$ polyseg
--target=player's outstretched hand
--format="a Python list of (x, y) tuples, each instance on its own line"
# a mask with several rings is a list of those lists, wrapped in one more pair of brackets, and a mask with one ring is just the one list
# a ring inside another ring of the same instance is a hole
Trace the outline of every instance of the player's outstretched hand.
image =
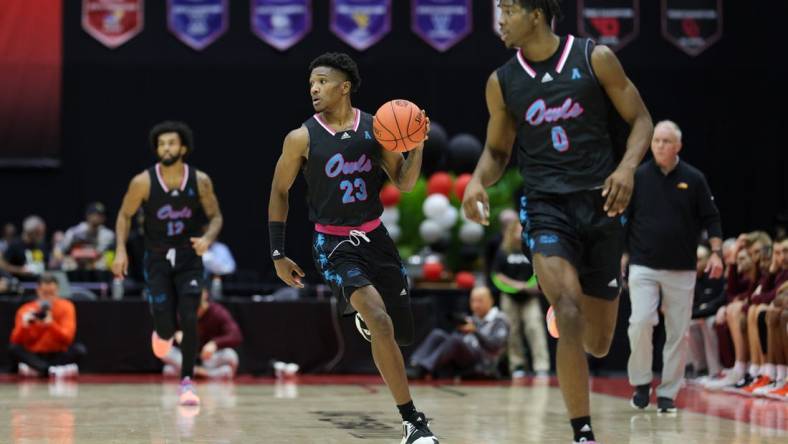
[(472, 221), (486, 226), (489, 225), (489, 197), (481, 183), (474, 178), (467, 185), (464, 193), (462, 205), (466, 218)]
[(206, 252), (210, 246), (211, 242), (204, 237), (191, 237), (190, 240), (195, 251), (198, 256), (202, 256)]
[(624, 167), (618, 167), (605, 181), (602, 193), (602, 196), (607, 198), (603, 208), (609, 217), (614, 217), (623, 213), (628, 205), (633, 191), (635, 170)]
[(117, 251), (112, 265), (112, 272), (116, 278), (123, 279), (127, 275), (128, 267), (128, 258), (126, 253), (121, 251)]
[(303, 271), (295, 262), (285, 256), (284, 258), (275, 260), (274, 263), (278, 277), (290, 287), (299, 288), (305, 288), (300, 279), (306, 275)]

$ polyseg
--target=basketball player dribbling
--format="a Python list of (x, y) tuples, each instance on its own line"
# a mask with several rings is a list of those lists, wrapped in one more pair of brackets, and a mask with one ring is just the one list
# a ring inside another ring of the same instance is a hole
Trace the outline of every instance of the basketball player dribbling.
[(309, 89), (315, 114), (286, 136), (273, 179), (269, 205), (269, 227), (271, 255), (279, 278), (290, 286), (301, 288), (304, 271), (285, 255), (285, 222), (287, 218), (289, 190), (299, 171), (303, 170), (308, 188), (307, 200), (310, 220), (316, 225), (313, 237), (313, 256), (317, 269), (345, 307), (345, 314), (356, 313), (359, 330), (366, 339), (370, 340), (374, 362), (393, 396), (402, 417), (403, 433), (401, 444), (438, 444), (429, 428), (426, 416), (416, 410), (410, 394), (402, 355), (399, 346), (413, 342), (414, 329), (407, 278), (396, 247), (379, 218), (382, 212), (379, 192), (387, 175), (400, 190), (410, 191), (419, 176), (422, 158), (423, 143), (412, 150), (406, 160), (401, 154), (383, 150), (373, 136), (373, 117), (351, 106), (351, 93), (358, 91), (361, 81), (357, 65), (348, 55), (341, 53), (325, 53), (310, 63)]
[[(153, 127), (150, 134), (152, 147), (159, 160), (155, 165), (132, 178), (116, 221), (116, 255), (112, 268), (116, 278), (127, 275), (128, 261), (126, 246), (131, 220), (141, 205), (144, 212), (144, 231), (145, 253), (144, 263), (145, 289), (153, 317), (152, 349), (155, 355), (160, 359), (169, 354), (178, 325), (183, 333), (180, 347), (182, 355), (181, 382), (179, 389), (179, 404), (184, 405), (200, 405), (192, 380), (198, 345), (197, 330), (197, 311), (200, 304), (204, 273), (201, 255), (205, 253), (220, 231), (223, 221), (211, 180), (208, 175), (187, 165), (183, 159), (194, 150), (192, 131), (182, 122), (163, 122)], [(209, 224), (204, 235), (201, 231), (207, 216)]]
[[(524, 180), (524, 196), (521, 202), (524, 250), (531, 257), (540, 286), (555, 310), (560, 334), (557, 352), (558, 380), (573, 430), (575, 443), (596, 443), (590, 419), (588, 367), (586, 353), (599, 357), (607, 355), (615, 328), (618, 307), (620, 263), (625, 235), (623, 213), (629, 202), (633, 186), (635, 170), (648, 148), (653, 128), (651, 118), (636, 88), (628, 78), (611, 49), (587, 40), (552, 33), (551, 21), (560, 14), (560, 0), (500, 0), (502, 39), (508, 48), (519, 48), (516, 56), (492, 73), (486, 85), (486, 99), (490, 115), (484, 152), (466, 189), (463, 206), (469, 219), (487, 224), (489, 199), (484, 189), (499, 180), (508, 162), (516, 137), (519, 168)], [(617, 164), (608, 124), (610, 103), (631, 128), (622, 160)]]

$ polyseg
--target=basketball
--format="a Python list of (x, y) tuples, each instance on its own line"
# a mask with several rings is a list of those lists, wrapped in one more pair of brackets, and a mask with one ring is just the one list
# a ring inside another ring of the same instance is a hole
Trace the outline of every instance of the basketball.
[(376, 111), (373, 127), (374, 136), (383, 148), (389, 151), (398, 152), (410, 151), (426, 139), (427, 133), (426, 119), (418, 106), (408, 100), (396, 99), (385, 103)]

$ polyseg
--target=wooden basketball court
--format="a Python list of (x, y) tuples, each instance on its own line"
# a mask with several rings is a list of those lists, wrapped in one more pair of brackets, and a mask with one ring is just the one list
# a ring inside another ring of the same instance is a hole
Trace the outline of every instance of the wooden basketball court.
[[(397, 412), (386, 389), (377, 378), (365, 376), (341, 376), (301, 377), (298, 381), (283, 382), (265, 378), (242, 377), (232, 383), (202, 383), (197, 386), (203, 403), (199, 409), (178, 407), (175, 381), (163, 381), (157, 376), (82, 376), (78, 382), (19, 381), (13, 376), (0, 381), (0, 443), (147, 443), (153, 444), (176, 443), (399, 443), (401, 433)], [(594, 379), (594, 425), (601, 442), (610, 444), (639, 443), (788, 443), (788, 403), (704, 391), (690, 387), (685, 389), (677, 402), (682, 411), (673, 415), (658, 415), (655, 410), (637, 411), (628, 406), (630, 389), (625, 379)], [(529, 380), (513, 386), (510, 382), (454, 384), (450, 381), (416, 385), (412, 389), (416, 405), (432, 419), (432, 428), (443, 443), (472, 444), (571, 443), (571, 437), (561, 397), (555, 379), (538, 381)]]

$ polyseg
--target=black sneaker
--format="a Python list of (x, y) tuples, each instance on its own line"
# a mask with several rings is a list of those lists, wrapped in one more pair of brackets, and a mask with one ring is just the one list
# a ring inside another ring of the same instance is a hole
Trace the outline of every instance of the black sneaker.
[(677, 409), (673, 400), (669, 398), (665, 397), (658, 397), (657, 402), (657, 409), (658, 413), (676, 413)]
[(651, 388), (650, 384), (643, 384), (635, 387), (635, 391), (631, 399), (631, 407), (638, 409), (645, 409), (649, 405), (651, 392)]
[(737, 382), (734, 386), (735, 389), (742, 389), (746, 387), (751, 384), (754, 378), (748, 373), (746, 373), (744, 377)]
[(415, 421), (403, 421), (403, 437), (400, 444), (439, 444), (439, 442), (430, 430), (428, 426), (429, 424), (424, 414), (419, 411)]

